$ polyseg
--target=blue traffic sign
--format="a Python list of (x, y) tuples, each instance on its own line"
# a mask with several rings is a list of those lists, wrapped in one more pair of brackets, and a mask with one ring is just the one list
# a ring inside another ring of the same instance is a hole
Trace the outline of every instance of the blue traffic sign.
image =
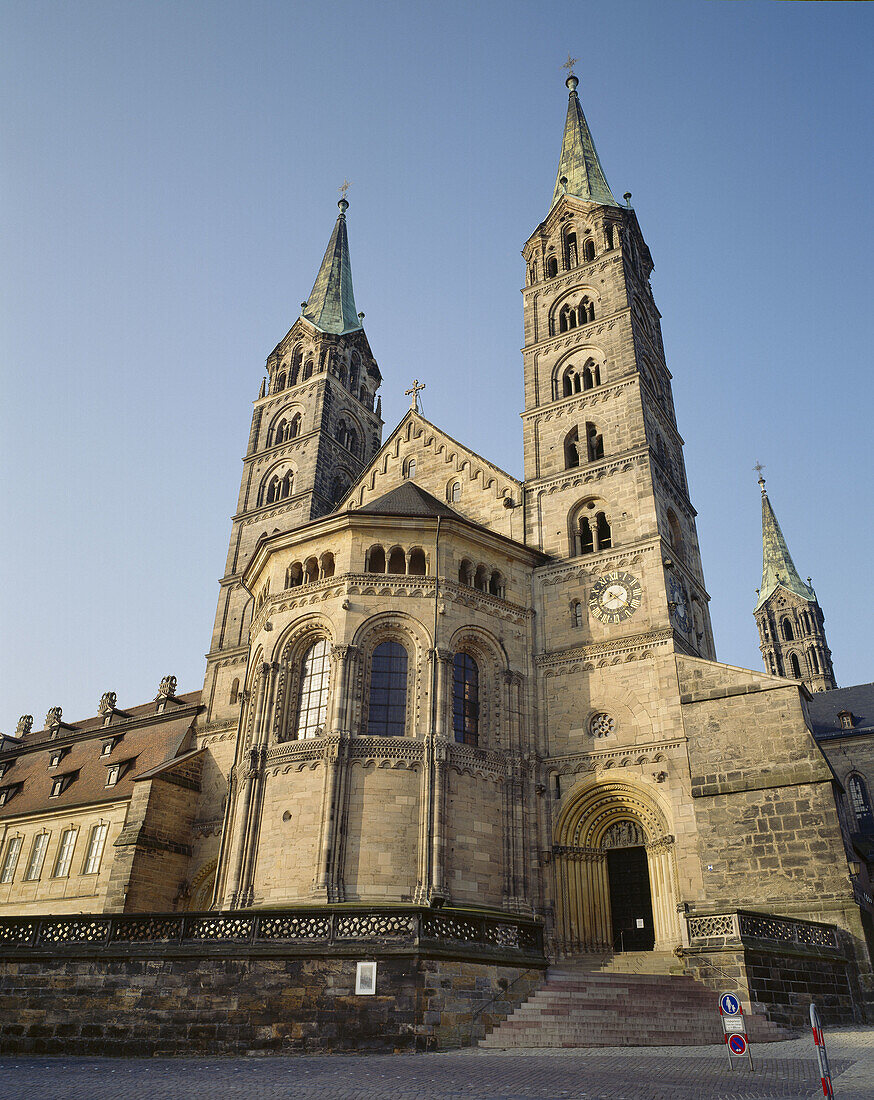
[(737, 1015), (742, 1014), (742, 1010), (741, 1005), (737, 997), (733, 994), (729, 993), (724, 993), (720, 999), (720, 1007), (722, 1012), (726, 1015)]
[(746, 1053), (747, 1047), (747, 1041), (745, 1036), (741, 1034), (733, 1034), (729, 1037), (728, 1044), (729, 1048), (732, 1054), (737, 1056), (741, 1056)]

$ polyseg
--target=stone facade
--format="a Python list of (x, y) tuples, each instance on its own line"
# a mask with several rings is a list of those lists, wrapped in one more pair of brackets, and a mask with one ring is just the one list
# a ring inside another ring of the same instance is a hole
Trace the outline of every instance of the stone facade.
[[(51, 711), (44, 730), (0, 751), (3, 784), (23, 783), (0, 808), (4, 837), (0, 913), (194, 911), (257, 912), (303, 905), (450, 906), (536, 918), (552, 957), (633, 946), (683, 951), (695, 914), (752, 907), (776, 919), (815, 920), (840, 930), (840, 955), (827, 963), (870, 985), (870, 849), (860, 842), (841, 787), (855, 774), (874, 775), (860, 732), (819, 745), (804, 684), (717, 663), (695, 525), (650, 276), (653, 263), (634, 213), (581, 173), (573, 142), (591, 143), (571, 76), (568, 122), (554, 203), (525, 246), (523, 483), (429, 424), (414, 405), (384, 444), (377, 392), (381, 377), (352, 300), (344, 202), (316, 284), (301, 316), (271, 354), (255, 408), (202, 693), (123, 713), (110, 701), (97, 718), (65, 728)], [(105, 804), (90, 787), (62, 816), (82, 831), (105, 819), (107, 854), (92, 885), (74, 892), (50, 874), (25, 883), (8, 846), (19, 835), (20, 860), (55, 812), (24, 762), (67, 742), (94, 769), (105, 716), (128, 740), (142, 728), (152, 756), (135, 757), (125, 795)], [(263, 1027), (244, 1043), (308, 1050), (307, 997), (348, 997), (348, 971), (321, 961), (318, 977), (301, 962), (251, 964), (229, 958), (221, 977), (214, 961), (184, 964), (220, 996), (250, 973), (276, 985)], [(460, 970), (426, 967), (448, 1008), (413, 1014), (407, 961), (393, 963), (391, 990), (401, 1016), (455, 1037), (466, 981), (493, 991), (522, 972), (498, 972), (486, 954)], [(186, 706), (184, 737), (160, 739), (157, 727), (179, 720)], [(351, 1000), (336, 1035), (365, 1025)], [(280, 1036), (270, 1021), (291, 1004), (299, 1015)], [(171, 1013), (150, 1035), (157, 1051), (175, 1023)], [(192, 1049), (210, 1037), (224, 1050), (217, 1032), (186, 1035)], [(97, 980), (114, 989), (111, 964), (101, 962)], [(742, 968), (754, 948), (734, 945)]]

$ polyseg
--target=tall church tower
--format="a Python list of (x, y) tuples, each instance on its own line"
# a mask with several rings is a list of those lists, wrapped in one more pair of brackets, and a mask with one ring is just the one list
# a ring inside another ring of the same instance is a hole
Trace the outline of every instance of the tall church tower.
[(786, 542), (768, 497), (764, 477), (759, 477), (762, 498), (763, 576), (754, 613), (760, 636), (760, 646), (766, 670), (773, 674), (803, 680), (811, 693), (837, 688), (831, 657), (824, 630), (824, 616), (812, 587), (801, 580), (794, 565)]
[[(267, 358), (267, 375), (256, 398), (238, 498), (207, 665), (203, 699), (208, 708), (206, 722), (217, 723), (239, 716), (240, 690), (244, 677), (253, 599), (240, 583), (241, 572), (261, 536), (288, 530), (331, 512), (382, 444), (381, 402), (375, 397), (382, 380), (363, 328), (364, 314), (356, 312), (346, 224), (347, 200), (339, 201), (339, 212), (310, 296), (301, 306), (301, 315)], [(321, 570), (320, 563), (312, 561), (306, 569)]]
[(692, 504), (689, 499), (682, 448), (676, 422), (657, 309), (649, 283), (653, 263), (632, 208), (618, 204), (607, 183), (577, 94), (578, 78), (570, 74), (568, 110), (554, 192), (549, 212), (522, 249), (527, 271), (524, 294), (524, 441), (527, 541), (562, 563), (570, 590), (560, 615), (572, 630), (548, 629), (563, 644), (589, 645), (653, 633), (685, 653), (713, 658), (715, 654)]

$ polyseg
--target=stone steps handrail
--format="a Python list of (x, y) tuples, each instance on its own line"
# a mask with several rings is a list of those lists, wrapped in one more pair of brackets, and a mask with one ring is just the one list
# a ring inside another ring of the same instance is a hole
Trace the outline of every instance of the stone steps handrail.
[(10, 917), (0, 918), (0, 948), (52, 948), (77, 945), (189, 944), (224, 943), (250, 944), (288, 942), (341, 945), (345, 942), (378, 941), (412, 944), (459, 944), (527, 955), (543, 955), (543, 927), (538, 921), (451, 909), (410, 908), (400, 909), (343, 906), (335, 909), (301, 909), (183, 913)]
[(780, 943), (792, 943), (815, 948), (840, 949), (836, 926), (797, 918), (740, 910), (734, 910), (719, 913), (687, 914), (686, 919), (690, 947), (716, 940), (738, 944), (750, 939), (765, 940)]

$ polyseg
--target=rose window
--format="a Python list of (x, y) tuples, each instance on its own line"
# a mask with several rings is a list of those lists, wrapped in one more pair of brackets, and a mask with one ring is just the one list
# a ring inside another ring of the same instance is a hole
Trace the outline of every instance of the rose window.
[(606, 713), (602, 712), (594, 715), (590, 721), (590, 733), (595, 738), (603, 738), (608, 737), (615, 731), (615, 723), (612, 717)]

